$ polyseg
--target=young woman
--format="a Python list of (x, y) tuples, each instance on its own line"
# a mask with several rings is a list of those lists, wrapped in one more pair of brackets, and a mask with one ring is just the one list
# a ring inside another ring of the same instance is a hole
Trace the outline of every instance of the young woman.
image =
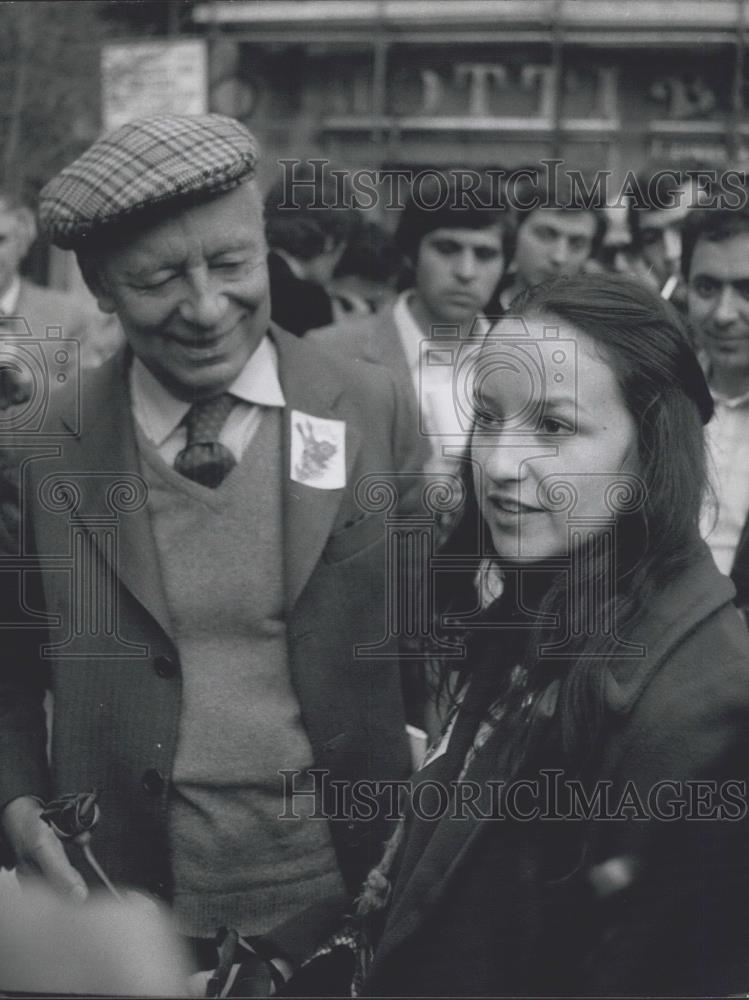
[[(746, 793), (749, 752), (749, 639), (732, 601), (733, 585), (718, 572), (697, 530), (705, 483), (702, 429), (712, 412), (712, 399), (677, 314), (656, 296), (628, 279), (587, 276), (556, 281), (527, 292), (489, 337), (472, 371), (470, 396), (475, 405), (464, 514), (440, 559), (437, 583), (439, 628), (465, 656), (444, 659), (445, 690), (454, 707), (444, 735), (416, 776), (405, 816), (363, 889), (353, 921), (286, 987), (291, 995), (332, 992), (332, 967), (354, 969), (355, 992), (376, 996), (701, 995), (745, 993), (749, 985), (749, 852)], [(345, 963), (346, 945), (353, 944), (357, 962)]]

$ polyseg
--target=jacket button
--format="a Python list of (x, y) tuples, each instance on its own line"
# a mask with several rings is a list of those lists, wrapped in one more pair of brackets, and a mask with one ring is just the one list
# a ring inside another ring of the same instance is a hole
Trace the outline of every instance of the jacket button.
[(148, 792), (152, 794), (160, 794), (166, 784), (161, 773), (156, 769), (147, 769), (142, 776), (142, 787)]
[(177, 664), (174, 659), (166, 655), (160, 655), (154, 658), (154, 670), (159, 677), (166, 678), (170, 678), (175, 676), (178, 669)]

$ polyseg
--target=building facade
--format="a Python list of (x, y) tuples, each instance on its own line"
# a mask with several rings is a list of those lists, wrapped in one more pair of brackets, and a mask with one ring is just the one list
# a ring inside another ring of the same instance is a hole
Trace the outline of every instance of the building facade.
[(242, 118), (261, 137), (270, 159), (322, 157), (348, 168), (421, 165), (502, 167), (509, 170), (547, 158), (558, 158), (586, 172), (608, 169), (616, 180), (646, 164), (727, 166), (742, 161), (749, 138), (744, 52), (749, 0), (359, 0), (231, 0), (214, 0), (194, 7), (194, 25), (211, 40), (211, 108)]

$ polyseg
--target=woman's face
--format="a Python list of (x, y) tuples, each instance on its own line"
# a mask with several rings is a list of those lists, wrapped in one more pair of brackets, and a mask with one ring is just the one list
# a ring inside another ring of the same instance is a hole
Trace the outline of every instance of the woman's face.
[(520, 562), (534, 562), (569, 553), (572, 527), (577, 538), (591, 537), (613, 523), (617, 492), (615, 484), (637, 472), (637, 435), (635, 422), (625, 403), (612, 368), (591, 337), (552, 316), (523, 320), (503, 319), (481, 351), (472, 391), (480, 411), (471, 437), (471, 455), (477, 497), (497, 554), (503, 559)]

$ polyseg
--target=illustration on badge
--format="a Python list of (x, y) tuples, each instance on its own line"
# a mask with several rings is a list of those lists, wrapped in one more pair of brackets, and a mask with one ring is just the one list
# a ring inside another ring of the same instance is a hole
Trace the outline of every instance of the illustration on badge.
[(323, 489), (336, 489), (345, 485), (345, 459), (344, 454), (345, 422), (314, 417), (297, 411), (292, 411), (292, 424), (291, 477), (296, 482)]

